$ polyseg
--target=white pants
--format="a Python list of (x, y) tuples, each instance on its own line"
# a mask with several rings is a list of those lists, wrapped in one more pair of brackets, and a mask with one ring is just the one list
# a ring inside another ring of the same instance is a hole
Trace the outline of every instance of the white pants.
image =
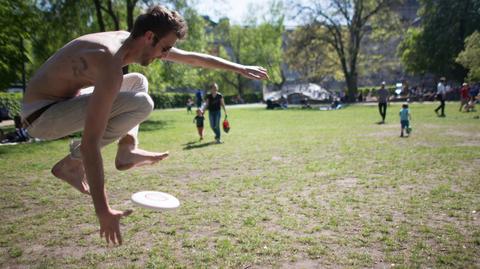
[[(151, 98), (148, 94), (148, 80), (142, 74), (136, 73), (131, 73), (124, 75), (120, 91), (114, 101), (108, 122), (103, 136), (101, 140), (101, 146), (104, 146), (117, 140), (127, 134), (133, 137), (137, 144), (138, 125), (147, 118), (153, 109), (153, 102)], [(27, 128), (28, 133), (33, 137), (49, 140), (61, 138), (83, 129), (85, 122), (87, 105), (93, 91), (93, 87), (89, 87), (81, 91), (80, 95), (70, 99), (58, 102), (49, 108)], [(73, 158), (81, 158), (79, 144), (70, 150)]]

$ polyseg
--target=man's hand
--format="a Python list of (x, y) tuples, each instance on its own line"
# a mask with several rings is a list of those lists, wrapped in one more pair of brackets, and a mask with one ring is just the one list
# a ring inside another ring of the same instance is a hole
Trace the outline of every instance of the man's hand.
[(245, 66), (241, 73), (244, 77), (251, 79), (264, 80), (269, 78), (267, 71), (265, 68), (258, 66)]
[(114, 244), (122, 244), (122, 239), (120, 229), (120, 220), (122, 217), (130, 215), (133, 211), (131, 210), (121, 211), (110, 209), (108, 211), (102, 214), (98, 214), (98, 218), (100, 223), (100, 236), (105, 237), (107, 244), (111, 242)]

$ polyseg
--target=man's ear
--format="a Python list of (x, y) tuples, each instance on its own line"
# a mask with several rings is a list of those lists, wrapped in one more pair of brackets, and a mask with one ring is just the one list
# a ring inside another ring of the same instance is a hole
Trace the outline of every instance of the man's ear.
[(151, 44), (151, 43), (155, 36), (153, 32), (151, 31), (146, 31), (144, 35), (145, 39), (147, 43)]

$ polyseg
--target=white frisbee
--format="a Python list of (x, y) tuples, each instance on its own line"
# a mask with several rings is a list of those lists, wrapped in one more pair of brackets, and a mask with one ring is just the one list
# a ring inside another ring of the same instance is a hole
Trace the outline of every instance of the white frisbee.
[(174, 209), (180, 206), (179, 200), (175, 197), (167, 193), (155, 191), (143, 191), (135, 193), (131, 196), (132, 202), (142, 207), (151, 209), (156, 210), (169, 210)]

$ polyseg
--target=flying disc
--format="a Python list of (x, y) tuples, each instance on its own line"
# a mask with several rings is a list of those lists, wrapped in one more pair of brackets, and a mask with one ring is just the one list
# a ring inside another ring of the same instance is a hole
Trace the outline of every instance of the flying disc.
[(180, 204), (179, 200), (175, 197), (167, 193), (155, 191), (142, 191), (140, 192), (134, 193), (131, 197), (132, 202), (142, 207), (155, 210), (169, 210), (177, 208)]

